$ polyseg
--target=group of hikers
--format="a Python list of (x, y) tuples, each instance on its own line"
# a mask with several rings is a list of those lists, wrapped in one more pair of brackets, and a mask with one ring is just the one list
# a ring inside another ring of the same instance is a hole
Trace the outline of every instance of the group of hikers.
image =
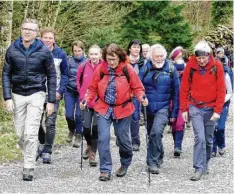
[(75, 147), (80, 147), (82, 138), (85, 138), (87, 146), (82, 155), (83, 159), (89, 159), (90, 166), (97, 166), (96, 154), (98, 150), (100, 171), (99, 181), (110, 181), (112, 169), (112, 162), (110, 148), (110, 129), (113, 124), (116, 141), (119, 151), (121, 165), (115, 176), (121, 177), (125, 176), (132, 161), (133, 151), (139, 151), (141, 142), (139, 134), (140, 122), (140, 115), (143, 109), (146, 110), (144, 116), (147, 128), (147, 155), (146, 162), (149, 173), (159, 174), (164, 157), (164, 150), (162, 141), (164, 129), (168, 124), (172, 126), (172, 134), (174, 142), (174, 157), (180, 157), (182, 150), (182, 145), (185, 123), (191, 121), (194, 134), (193, 167), (195, 170), (190, 178), (193, 182), (200, 180), (201, 176), (209, 172), (208, 165), (212, 155), (216, 156), (217, 151), (222, 156), (225, 152), (225, 126), (233, 88), (233, 77), (229, 62), (222, 47), (217, 48), (214, 54), (207, 42), (203, 40), (197, 43), (194, 49), (194, 55), (185, 59), (185, 49), (179, 46), (172, 50), (168, 58), (166, 49), (160, 44), (149, 45), (143, 44), (138, 40), (132, 40), (125, 51), (116, 43), (107, 44), (103, 50), (97, 45), (90, 46), (86, 57), (84, 43), (79, 40), (73, 42), (71, 48), (73, 55), (68, 57), (63, 49), (56, 45), (56, 31), (48, 26), (40, 31), (40, 38), (37, 37), (39, 30), (38, 22), (34, 19), (25, 19), (21, 26), (21, 36), (11, 44), (6, 53), (2, 77), (3, 94), (7, 110), (13, 114), (14, 124), (18, 138), (18, 144), (23, 154), (24, 163), (23, 170), (23, 180), (32, 182), (37, 158), (42, 158), (42, 163), (51, 163), (51, 157), (56, 130), (56, 122), (60, 101), (64, 98), (67, 125), (69, 130), (66, 140)]

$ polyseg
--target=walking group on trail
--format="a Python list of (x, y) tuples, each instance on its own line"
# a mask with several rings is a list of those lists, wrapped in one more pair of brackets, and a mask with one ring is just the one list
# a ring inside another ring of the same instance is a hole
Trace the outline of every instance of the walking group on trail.
[[(132, 161), (133, 154), (141, 149), (141, 145), (139, 133), (141, 112), (144, 116), (147, 146), (146, 151), (146, 163), (149, 174), (159, 174), (164, 160), (164, 148), (162, 139), (165, 127), (170, 124), (174, 143), (174, 157), (179, 158), (182, 153), (182, 143), (184, 135), (185, 124), (191, 122), (194, 134), (193, 165), (194, 171), (191, 175), (190, 180), (197, 181), (204, 175), (209, 174), (209, 162), (212, 156), (225, 155), (225, 124), (233, 91), (233, 76), (230, 63), (223, 48), (219, 47), (213, 52), (208, 43), (202, 40), (195, 45), (193, 55), (188, 57), (184, 48), (179, 46), (173, 49), (167, 59), (167, 52), (162, 44), (141, 44), (140, 40), (131, 40), (126, 50), (114, 43), (107, 44), (103, 50), (97, 45), (90, 46), (86, 57), (84, 43), (78, 39), (71, 44), (72, 56), (68, 57), (63, 49), (56, 45), (56, 31), (52, 28), (47, 27), (40, 31), (40, 38), (36, 38), (39, 31), (38, 21), (31, 19), (25, 19), (21, 26), (21, 36), (11, 44), (6, 53), (2, 76), (3, 94), (7, 110), (13, 114), (13, 120), (18, 138), (18, 143), (23, 155), (23, 181), (32, 181), (36, 162), (41, 158), (43, 163), (50, 164), (52, 160), (53, 145), (56, 132), (56, 122), (60, 101), (64, 98), (66, 119), (69, 131), (66, 141), (76, 148), (81, 147), (81, 159), (88, 159), (91, 167), (99, 166), (100, 172), (99, 181), (110, 181), (112, 174), (112, 160), (110, 148), (111, 125), (113, 124), (116, 144), (119, 148), (120, 166), (116, 173), (117, 178), (125, 176)], [(86, 142), (86, 148), (83, 150), (83, 138)], [(95, 158), (98, 152), (99, 161)]]

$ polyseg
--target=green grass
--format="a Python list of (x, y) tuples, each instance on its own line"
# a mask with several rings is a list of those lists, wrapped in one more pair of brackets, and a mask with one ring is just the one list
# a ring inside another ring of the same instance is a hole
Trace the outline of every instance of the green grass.
[[(22, 159), (22, 155), (20, 150), (17, 146), (17, 137), (15, 131), (15, 129), (13, 125), (12, 116), (11, 114), (7, 113), (4, 108), (0, 107), (0, 163)], [(67, 144), (66, 142), (66, 138), (68, 131), (67, 124), (65, 118), (65, 114), (64, 101), (61, 101), (56, 125), (56, 133), (54, 145), (58, 144), (60, 145)]]

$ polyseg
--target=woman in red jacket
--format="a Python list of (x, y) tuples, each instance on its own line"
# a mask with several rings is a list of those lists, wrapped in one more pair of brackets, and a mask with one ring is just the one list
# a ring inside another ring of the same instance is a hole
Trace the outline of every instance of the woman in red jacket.
[(92, 83), (88, 88), (83, 102), (79, 103), (82, 110), (87, 105), (98, 95), (98, 99), (94, 105), (94, 109), (97, 113), (98, 135), (98, 147), (100, 163), (100, 170), (101, 172), (99, 180), (104, 181), (110, 180), (112, 168), (112, 163), (110, 149), (110, 125), (113, 123), (118, 142), (119, 142), (119, 150), (121, 166), (118, 170), (116, 176), (123, 177), (126, 173), (132, 159), (132, 149), (130, 129), (131, 116), (134, 111), (134, 107), (131, 96), (132, 92), (133, 91), (138, 100), (145, 106), (147, 106), (149, 100), (143, 98), (145, 95), (145, 90), (133, 67), (126, 62), (127, 57), (124, 51), (116, 44), (111, 44), (106, 46), (103, 52), (103, 61), (96, 70), (93, 77)]
[(200, 41), (195, 47), (195, 56), (191, 57), (189, 61), (186, 66), (183, 76), (181, 84), (180, 97), (180, 106), (184, 120), (187, 121), (188, 117), (188, 111), (192, 123), (195, 139), (194, 149), (193, 154), (193, 167), (196, 169), (193, 175), (190, 179), (194, 181), (198, 181), (204, 173), (208, 173), (208, 163), (211, 157), (212, 152), (213, 140), (213, 136), (215, 128), (215, 122), (220, 116), (224, 102), (226, 91), (224, 73), (222, 65), (219, 61), (215, 60), (211, 54), (211, 49), (206, 41)]

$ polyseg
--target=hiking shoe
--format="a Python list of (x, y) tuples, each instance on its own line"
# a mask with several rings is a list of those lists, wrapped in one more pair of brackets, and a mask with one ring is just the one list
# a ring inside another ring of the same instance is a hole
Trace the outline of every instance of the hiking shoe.
[(105, 172), (102, 172), (99, 177), (99, 180), (102, 181), (106, 181), (110, 180), (111, 176), (111, 175)]
[(89, 156), (89, 162), (90, 166), (94, 166), (93, 167), (97, 166), (96, 155), (96, 153), (91, 150), (90, 149)]
[(33, 168), (24, 168), (23, 171), (23, 180), (26, 181), (32, 181), (33, 180), (33, 176), (34, 170)]
[(82, 140), (81, 134), (78, 134), (74, 135), (75, 137), (73, 144), (73, 147), (79, 148), (81, 144), (81, 138)]
[(195, 181), (201, 180), (200, 179), (202, 175), (199, 171), (195, 171), (193, 175), (193, 176), (190, 177), (190, 180)]
[(89, 153), (91, 149), (91, 146), (88, 145), (84, 153), (83, 154), (83, 159), (85, 159), (85, 160), (89, 158)]
[(225, 151), (225, 148), (218, 148), (218, 151), (221, 156), (224, 155)]
[(44, 153), (42, 155), (42, 159), (44, 164), (47, 163), (45, 164), (50, 164), (51, 162), (51, 154), (49, 153)]
[(216, 154), (216, 152), (212, 152), (212, 157), (216, 157), (217, 152)]
[(125, 176), (127, 172), (127, 168), (126, 167), (122, 167), (122, 165), (118, 170), (116, 174), (117, 177), (121, 177)]
[(174, 157), (176, 158), (180, 157), (181, 151), (181, 149), (179, 148), (175, 148), (174, 151)]
[(44, 146), (44, 144), (39, 144), (38, 146), (36, 158), (36, 162), (40, 157), (42, 157)]
[(159, 168), (156, 166), (150, 166), (149, 165), (148, 170), (151, 174), (159, 174)]
[(70, 130), (66, 139), (67, 143), (71, 143), (73, 138), (73, 134), (74, 135)]
[(133, 151), (139, 151), (139, 147), (141, 147), (137, 144), (134, 144), (132, 145)]

